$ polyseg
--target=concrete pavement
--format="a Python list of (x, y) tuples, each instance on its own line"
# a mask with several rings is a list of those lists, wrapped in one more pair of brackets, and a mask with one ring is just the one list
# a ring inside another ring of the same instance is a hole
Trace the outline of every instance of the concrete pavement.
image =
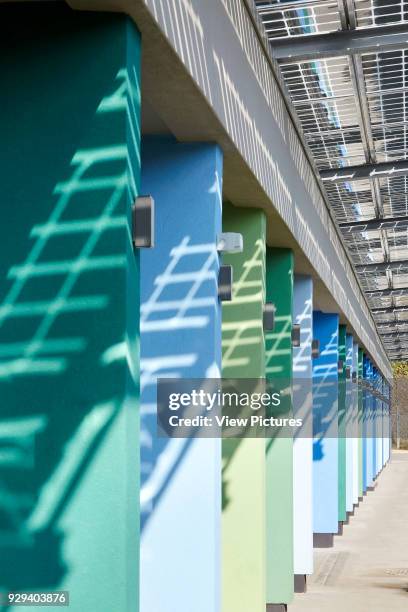
[(345, 526), (343, 536), (335, 536), (335, 543), (333, 549), (316, 549), (314, 557), (315, 561), (315, 571), (312, 577), (308, 577), (308, 594), (297, 594), (294, 601), (289, 607), (289, 612), (395, 612), (408, 610), (408, 451), (394, 451), (391, 462), (379, 476), (375, 491), (368, 493), (356, 509), (355, 514)]

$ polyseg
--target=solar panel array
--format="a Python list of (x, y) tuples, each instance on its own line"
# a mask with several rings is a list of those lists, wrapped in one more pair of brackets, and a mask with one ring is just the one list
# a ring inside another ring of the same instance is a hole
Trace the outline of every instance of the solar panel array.
[[(360, 52), (344, 48), (344, 53), (334, 46), (333, 56), (327, 49), (323, 57), (317, 53), (313, 55), (317, 36), (329, 41), (329, 37), (343, 31), (372, 32), (377, 36), (389, 33), (390, 28), (408, 24), (408, 0), (306, 0), (272, 1), (256, 0), (256, 6), (272, 48), (286, 40), (289, 47), (301, 41), (311, 46), (307, 58), (290, 54), (279, 60), (279, 68), (304, 138), (320, 178), (328, 201), (365, 292), (380, 334), (391, 360), (408, 358), (408, 168), (401, 168), (401, 163), (408, 159), (408, 49), (377, 45), (376, 51)], [(355, 177), (355, 166), (368, 168), (364, 176)], [(394, 164), (399, 162), (400, 172), (378, 164)], [(336, 176), (336, 169), (344, 176)], [(384, 219), (387, 223), (376, 222)]]

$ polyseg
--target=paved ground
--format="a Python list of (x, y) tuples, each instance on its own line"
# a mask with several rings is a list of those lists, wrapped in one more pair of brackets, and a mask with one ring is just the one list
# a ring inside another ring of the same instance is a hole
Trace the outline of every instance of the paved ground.
[(343, 536), (336, 536), (334, 547), (330, 549), (317, 549), (315, 553), (315, 574), (308, 579), (308, 594), (297, 594), (294, 603), (289, 606), (289, 612), (408, 612), (408, 451), (394, 451), (392, 460), (379, 477), (376, 489), (366, 495), (350, 520), (350, 524), (345, 526)]

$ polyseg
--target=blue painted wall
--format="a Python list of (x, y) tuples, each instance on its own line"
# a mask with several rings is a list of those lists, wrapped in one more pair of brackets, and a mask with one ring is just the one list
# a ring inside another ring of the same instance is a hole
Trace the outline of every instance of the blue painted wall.
[[(363, 487), (365, 492), (368, 487), (372, 486), (373, 478), (373, 448), (374, 444), (373, 437), (373, 421), (374, 405), (373, 396), (369, 389), (364, 392), (363, 437)], [(364, 356), (363, 368), (365, 381), (371, 386), (373, 383), (373, 366), (371, 361), (365, 354)]]
[(313, 338), (320, 340), (320, 356), (313, 360), (313, 433), (314, 437), (313, 450), (313, 505), (314, 517), (313, 528), (315, 533), (337, 533), (338, 529), (338, 420), (338, 334), (339, 318), (337, 314), (328, 314), (317, 311), (313, 313)]
[(346, 334), (346, 368), (349, 368), (350, 376), (346, 380), (346, 511), (350, 513), (353, 509), (353, 436), (355, 424), (355, 416), (353, 400), (353, 389), (352, 376), (351, 376), (353, 369), (353, 336), (350, 334)]
[[(374, 444), (373, 453), (374, 471), (374, 475), (376, 478), (381, 468), (382, 454), (382, 402), (377, 396), (374, 399), (375, 408), (374, 417)], [(375, 390), (380, 394), (382, 385), (380, 373), (376, 367), (374, 369), (374, 380)]]
[(156, 204), (156, 247), (151, 250), (143, 250), (141, 257), (141, 387), (142, 417), (141, 440), (142, 489), (141, 612), (206, 612), (220, 609), (221, 440), (157, 439), (156, 434), (156, 377), (192, 378), (219, 377), (221, 367), (221, 308), (217, 297), (219, 260), (216, 248), (216, 238), (221, 229), (222, 195), (222, 156), (218, 147), (211, 144), (181, 144), (172, 139), (150, 137), (142, 141), (142, 192), (152, 194)]
[(384, 395), (389, 399), (385, 406), (384, 427), (384, 460), (386, 463), (390, 459), (391, 447), (391, 424), (390, 409), (390, 405), (389, 401), (391, 400), (390, 387), (388, 380), (384, 380), (384, 384), (383, 389)]

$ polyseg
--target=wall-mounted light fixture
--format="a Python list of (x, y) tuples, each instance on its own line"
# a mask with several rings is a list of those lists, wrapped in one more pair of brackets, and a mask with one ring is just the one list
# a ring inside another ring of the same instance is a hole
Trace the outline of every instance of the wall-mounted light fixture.
[(313, 341), (312, 339), (312, 358), (315, 359), (319, 357), (320, 355), (320, 342), (318, 339), (314, 339)]
[(217, 240), (217, 251), (221, 253), (239, 253), (243, 252), (243, 238), (242, 234), (233, 232), (226, 232), (218, 235)]
[(218, 296), (221, 301), (232, 301), (233, 274), (233, 269), (231, 265), (221, 265), (219, 270), (218, 281)]
[(342, 359), (339, 359), (338, 362), (338, 374), (342, 374), (343, 373), (344, 363)]
[(352, 375), (352, 379), (353, 383), (356, 383), (357, 381), (357, 372), (355, 371), (353, 371)]
[(346, 377), (347, 379), (351, 379), (351, 368), (350, 366), (346, 366)]
[(154, 199), (150, 195), (146, 196), (140, 196), (135, 199), (132, 211), (132, 237), (134, 248), (153, 248), (154, 246), (155, 229), (154, 224)]
[(264, 331), (273, 331), (275, 327), (275, 318), (276, 308), (273, 303), (268, 302), (264, 304), (263, 315), (263, 327)]
[(292, 342), (292, 346), (297, 348), (300, 347), (301, 339), (301, 328), (300, 324), (294, 324), (292, 328), (291, 336)]

